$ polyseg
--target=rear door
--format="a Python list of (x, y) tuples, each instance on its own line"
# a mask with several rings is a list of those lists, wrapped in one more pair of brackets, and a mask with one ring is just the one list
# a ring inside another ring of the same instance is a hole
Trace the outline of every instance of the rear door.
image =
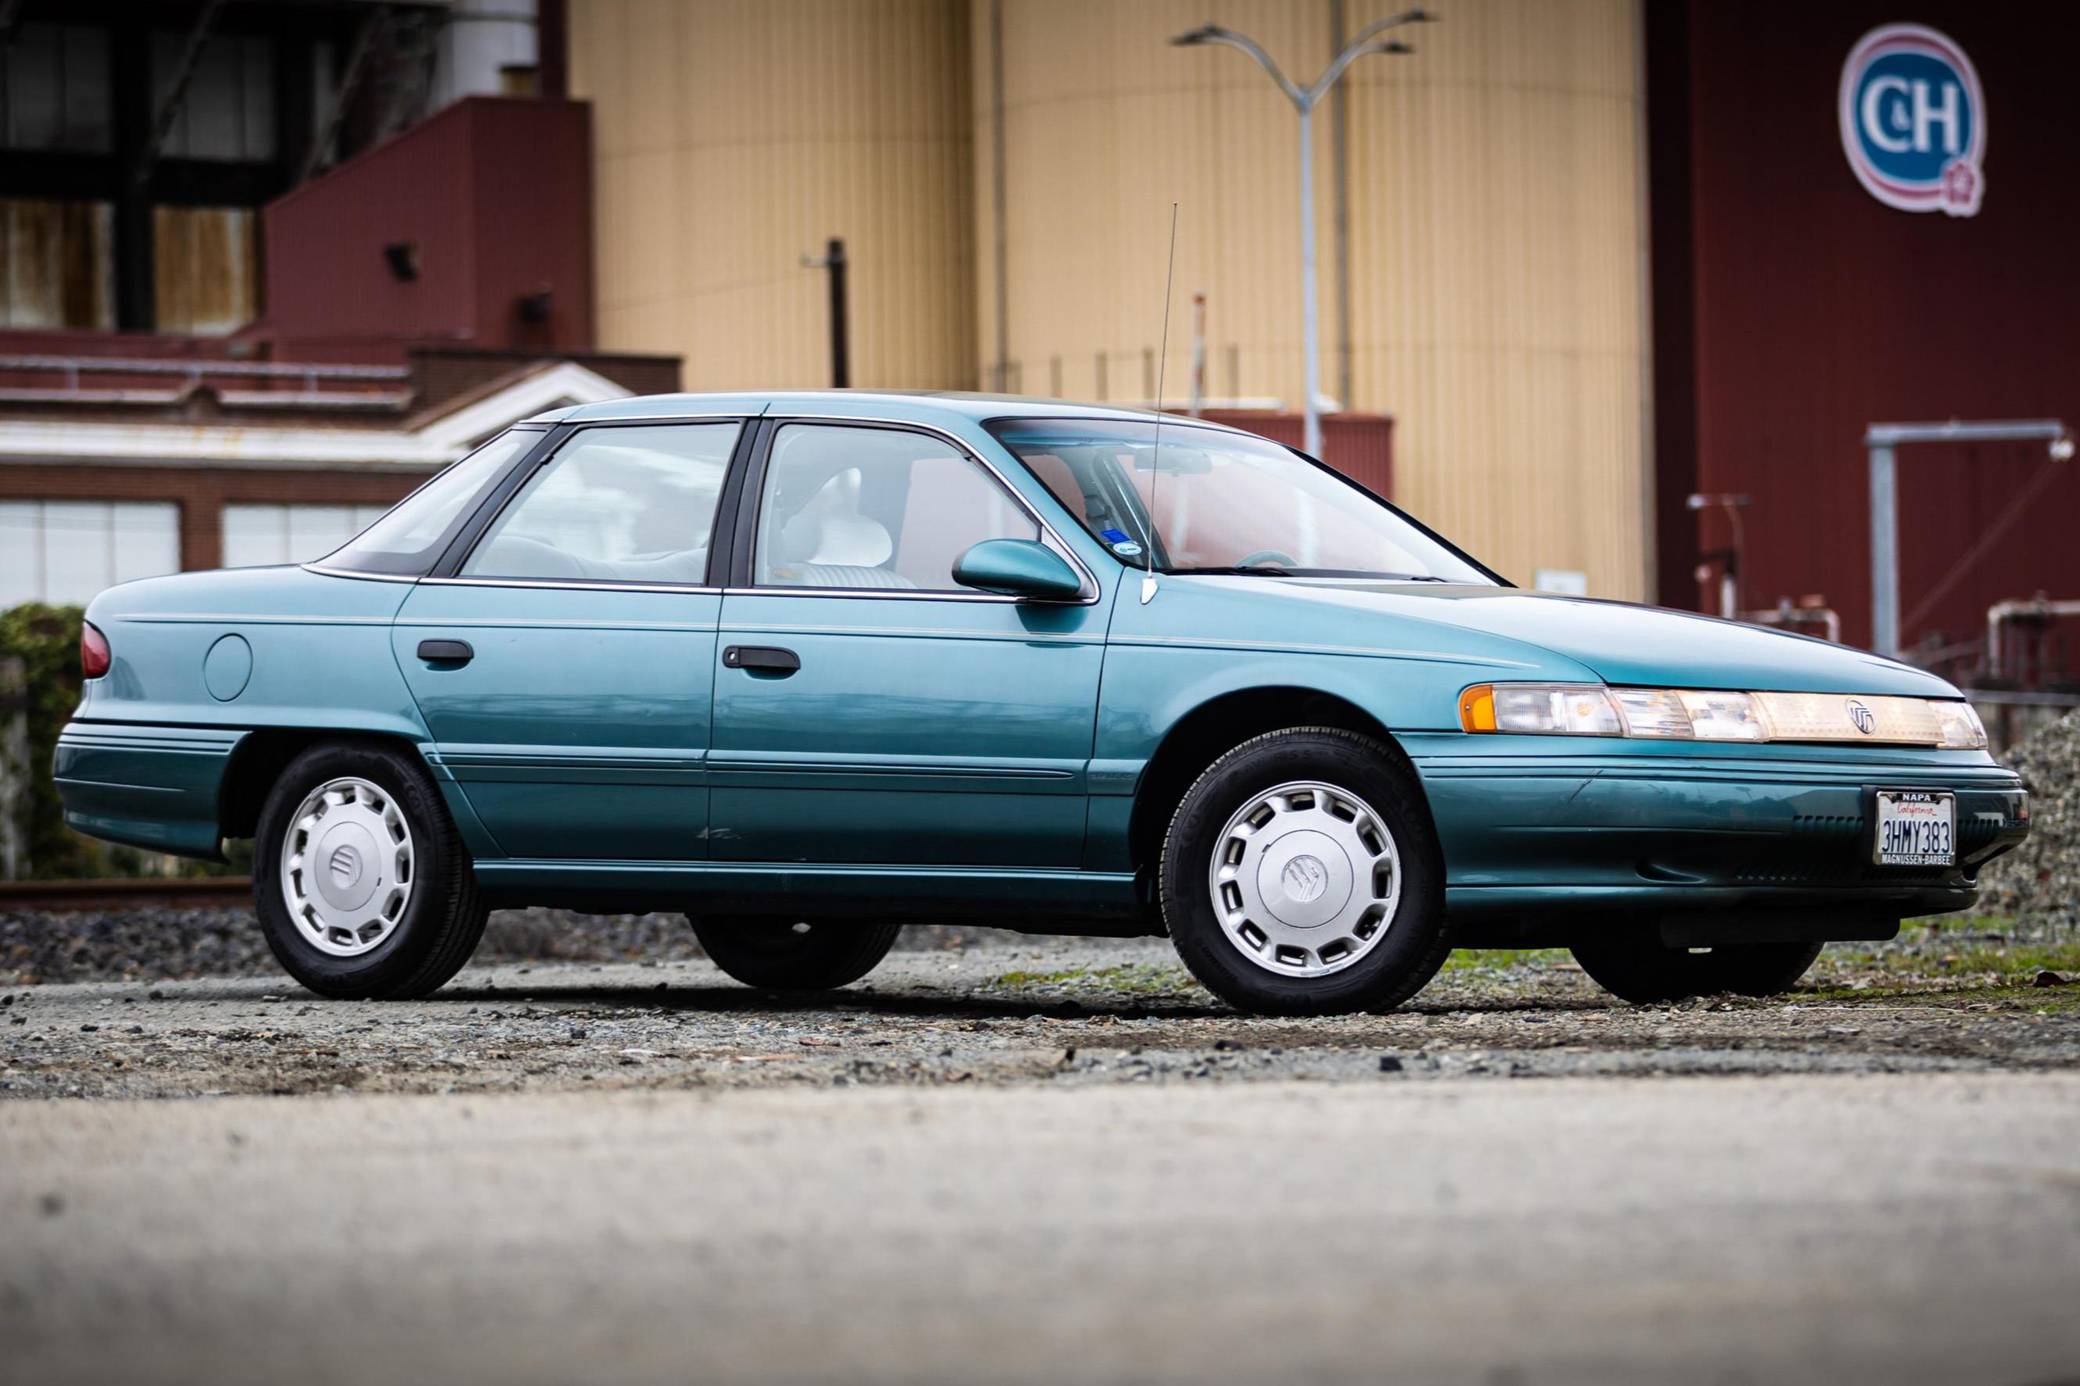
[(679, 860), (705, 856), (709, 806), (706, 773), (720, 597), (709, 571), (717, 505), (732, 456), (746, 431), (741, 419), (594, 425), (575, 430), (541, 461), (482, 531), (452, 576), (428, 578), (416, 587), (394, 623), (394, 651), (434, 740), (434, 751), (504, 853), (517, 858)]

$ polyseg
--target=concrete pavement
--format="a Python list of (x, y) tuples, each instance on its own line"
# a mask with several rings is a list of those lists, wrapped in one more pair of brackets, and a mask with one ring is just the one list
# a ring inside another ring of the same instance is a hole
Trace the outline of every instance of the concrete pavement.
[(0, 1113), (0, 1380), (257, 1382), (974, 1380), (1607, 1382), (1639, 1380), (2049, 1383), (2080, 1370), (2080, 1074), (2065, 1072), (1206, 1085), (522, 1093), (8, 1104)]

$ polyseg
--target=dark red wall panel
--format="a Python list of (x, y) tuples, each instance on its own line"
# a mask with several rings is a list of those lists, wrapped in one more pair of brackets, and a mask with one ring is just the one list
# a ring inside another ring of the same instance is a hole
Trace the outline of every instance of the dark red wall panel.
[[(1392, 416), (1380, 414), (1342, 413), (1322, 416), (1323, 461), (1380, 496), (1392, 497)], [(1305, 432), (1303, 415), (1253, 410), (1206, 410), (1207, 420), (1251, 431), (1289, 447), (1302, 448)]]
[[(2080, 44), (2080, 6), (1930, 2), (1911, 10), (1858, 0), (1771, 9), (1678, 0), (1648, 13), (1652, 223), (1655, 235), (1657, 460), (1661, 601), (1696, 606), (1695, 552), (1726, 542), (1717, 517), (1703, 522), (1680, 506), (1689, 489), (1748, 493), (1746, 603), (1819, 592), (1843, 614), (1847, 640), (1869, 639), (1867, 468), (1860, 437), (1869, 422), (2057, 416), (2080, 424), (2080, 272), (2073, 249), (2080, 220), (2080, 108), (2068, 81), (2072, 53)], [(2042, 444), (1904, 449), (1901, 454), (1902, 609), (1905, 641), (1972, 636), (1991, 601), (2038, 592), (2079, 597), (2080, 465), (2048, 473)], [(1983, 210), (1974, 218), (1902, 212), (1879, 203), (1861, 187), (1842, 153), (1835, 105), (1842, 63), (1861, 34), (1901, 19), (1932, 25), (1963, 45), (1984, 84), (1988, 139)], [(2007, 538), (1928, 610), (1926, 599), (2024, 486), (2038, 486)]]
[[(585, 104), (480, 97), (466, 100), (275, 201), (265, 209), (267, 331), (286, 339), (449, 339), (498, 348), (583, 350), (593, 343), (589, 108)], [(396, 243), (415, 246), (418, 276), (402, 280), (392, 270), (383, 249)], [(549, 315), (538, 323), (522, 317), (520, 299), (546, 292)]]

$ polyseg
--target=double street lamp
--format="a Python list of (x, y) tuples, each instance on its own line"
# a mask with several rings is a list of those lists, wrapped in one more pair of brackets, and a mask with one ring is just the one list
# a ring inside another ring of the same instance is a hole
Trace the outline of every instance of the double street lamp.
[(1304, 413), (1304, 451), (1318, 458), (1322, 452), (1319, 410), (1319, 348), (1311, 122), (1314, 109), (1352, 63), (1369, 54), (1409, 54), (1415, 50), (1402, 42), (1378, 38), (1381, 33), (1401, 25), (1434, 21), (1438, 17), (1418, 7), (1368, 25), (1346, 44), (1311, 85), (1303, 88), (1286, 76), (1262, 47), (1249, 37), (1210, 23), (1170, 39), (1173, 46), (1228, 46), (1246, 53), (1263, 68), (1298, 111), (1300, 220), (1305, 390)]

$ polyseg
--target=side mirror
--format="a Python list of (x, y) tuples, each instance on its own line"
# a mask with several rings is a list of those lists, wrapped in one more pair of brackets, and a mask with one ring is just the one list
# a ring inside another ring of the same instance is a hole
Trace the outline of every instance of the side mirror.
[(951, 575), (959, 585), (989, 593), (1039, 601), (1074, 601), (1083, 594), (1083, 581), (1067, 561), (1042, 543), (1030, 540), (992, 539), (975, 544), (956, 561)]

